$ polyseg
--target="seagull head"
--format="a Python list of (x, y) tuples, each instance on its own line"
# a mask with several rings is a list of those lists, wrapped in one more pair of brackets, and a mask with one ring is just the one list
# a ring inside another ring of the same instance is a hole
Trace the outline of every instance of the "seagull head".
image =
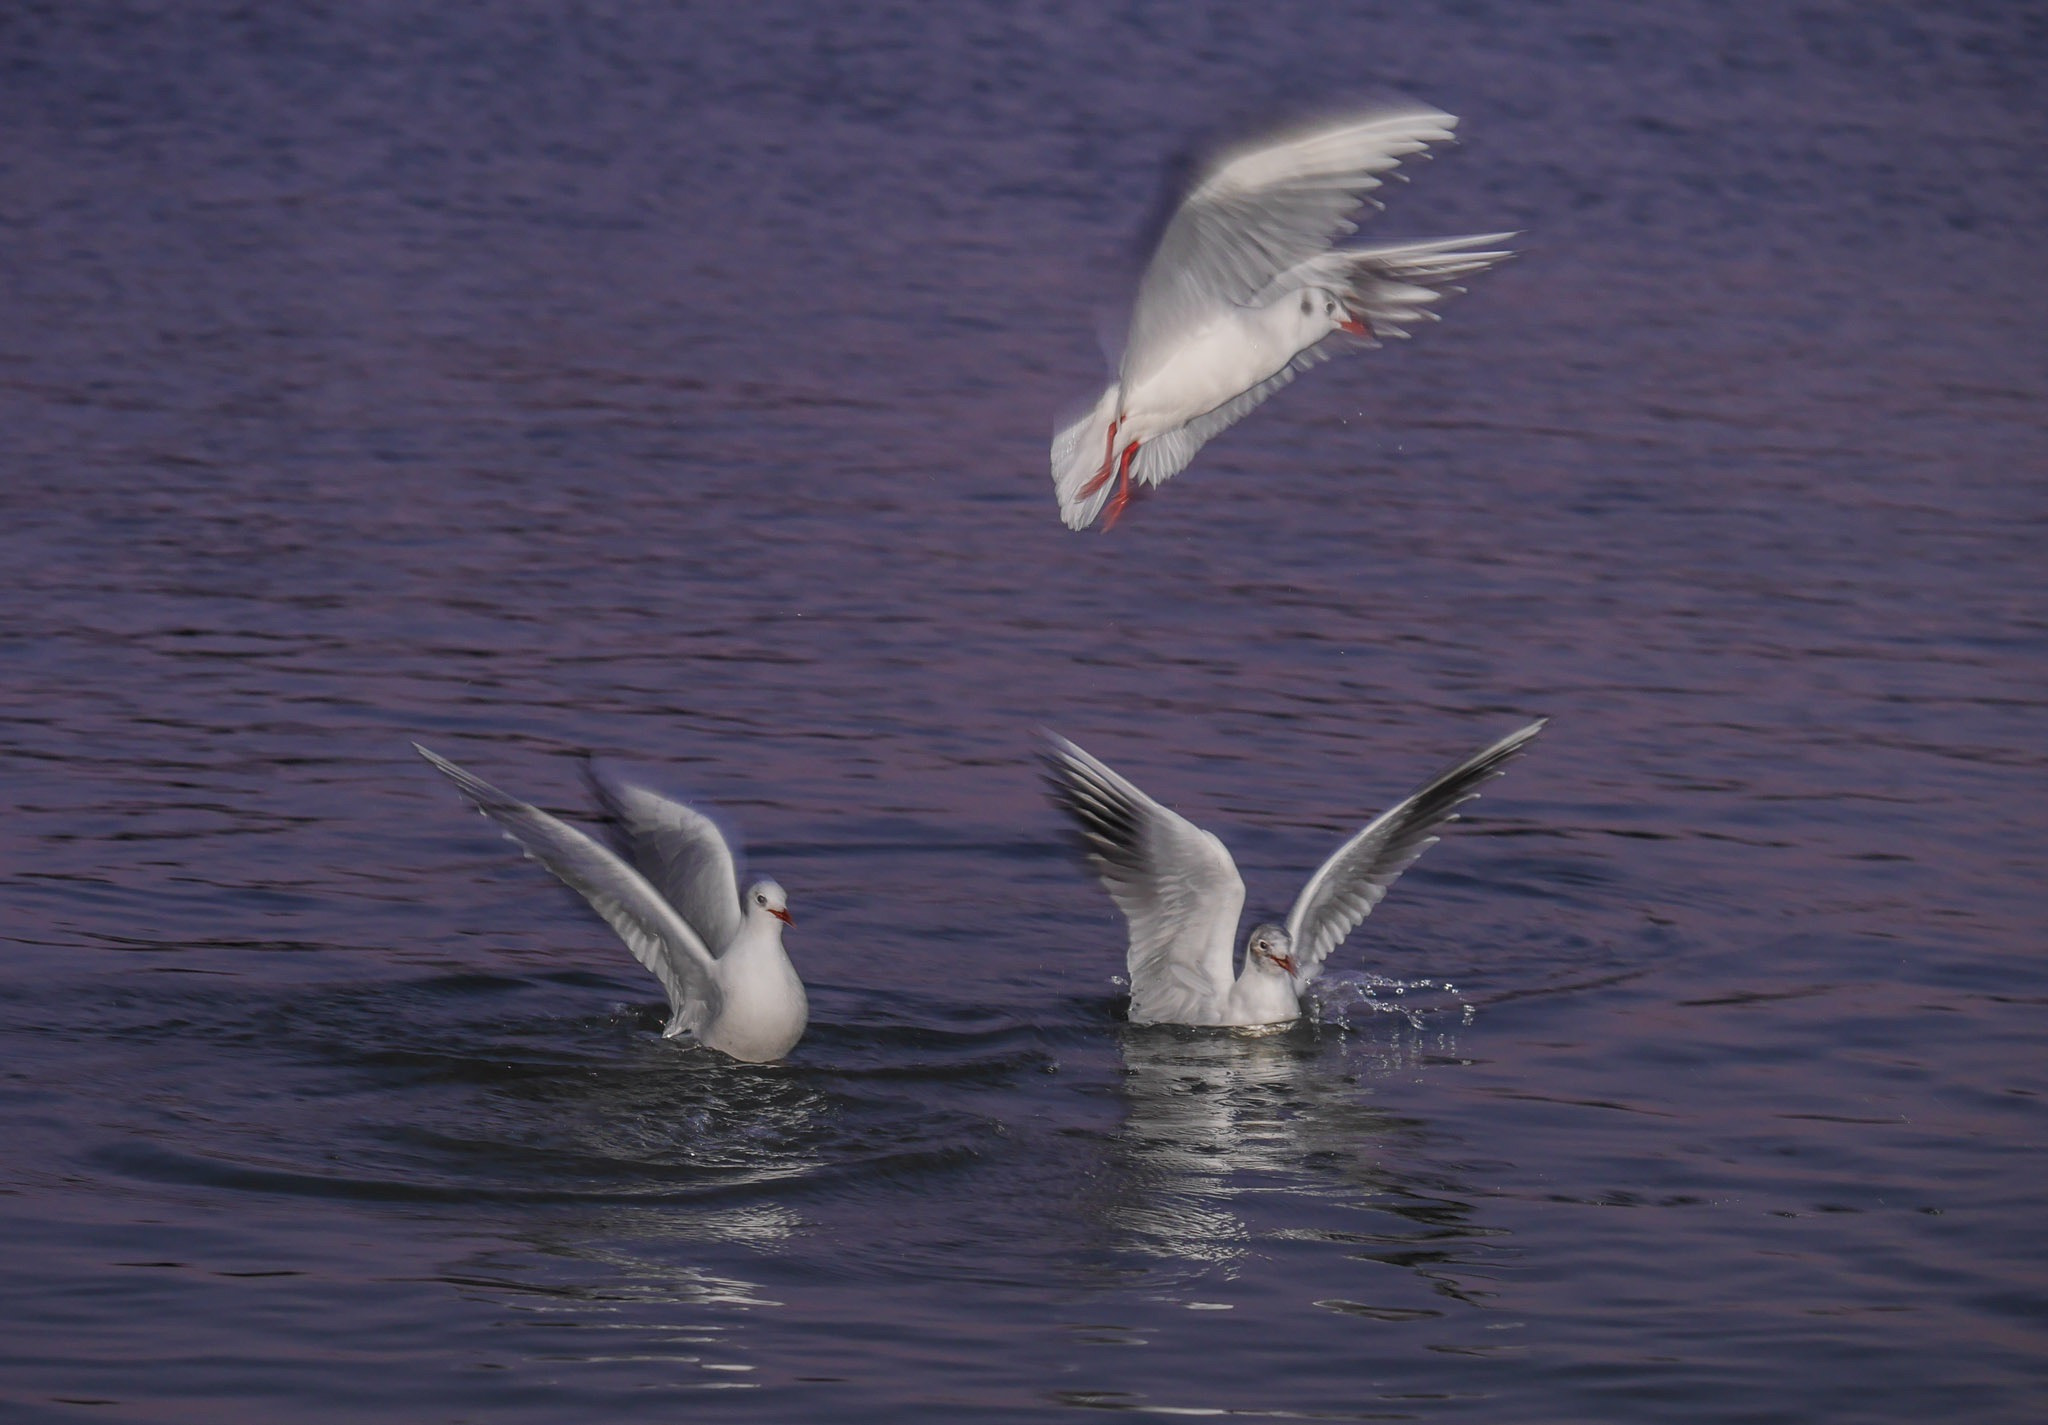
[(1291, 977), (1297, 973), (1291, 937), (1285, 928), (1276, 924), (1264, 923), (1255, 927), (1250, 933), (1247, 944), (1247, 967), (1274, 973), (1283, 973)]
[(787, 893), (775, 880), (764, 878), (751, 884), (745, 896), (749, 915), (759, 912), (771, 916), (787, 925), (794, 925), (794, 921), (788, 909)]
[(1311, 345), (1333, 331), (1341, 331), (1353, 336), (1370, 339), (1372, 335), (1369, 327), (1347, 307), (1338, 295), (1324, 288), (1311, 287), (1302, 289), (1296, 296), (1292, 314), (1300, 328), (1301, 348)]

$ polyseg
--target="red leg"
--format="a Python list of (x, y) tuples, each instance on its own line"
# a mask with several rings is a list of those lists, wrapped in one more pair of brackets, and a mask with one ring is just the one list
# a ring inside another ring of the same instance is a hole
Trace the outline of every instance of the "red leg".
[(1097, 493), (1111, 478), (1116, 435), (1121, 423), (1120, 414), (1108, 427), (1105, 456), (1099, 472), (1078, 492), (1076, 499), (1085, 500)]
[(1140, 443), (1134, 441), (1125, 448), (1118, 469), (1119, 489), (1109, 505), (1103, 527), (1105, 531), (1113, 527), (1131, 500), (1134, 489), (1130, 481), (1129, 473)]

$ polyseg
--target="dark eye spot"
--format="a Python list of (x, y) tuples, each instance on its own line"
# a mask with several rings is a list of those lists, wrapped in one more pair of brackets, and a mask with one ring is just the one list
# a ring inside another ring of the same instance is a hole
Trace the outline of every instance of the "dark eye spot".
[(1301, 310), (1304, 315), (1308, 314), (1311, 309), (1311, 299), (1305, 295), (1302, 300)]

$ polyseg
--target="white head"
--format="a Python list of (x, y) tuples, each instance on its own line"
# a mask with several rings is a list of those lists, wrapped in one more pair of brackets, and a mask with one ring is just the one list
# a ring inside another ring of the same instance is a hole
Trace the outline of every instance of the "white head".
[(1283, 974), (1291, 978), (1298, 972), (1290, 935), (1284, 927), (1271, 923), (1263, 923), (1254, 927), (1247, 939), (1246, 970), (1271, 974)]
[(760, 914), (771, 916), (788, 925), (795, 925), (788, 908), (787, 894), (778, 883), (771, 879), (764, 878), (751, 884), (745, 894), (746, 914), (750, 917)]
[(1336, 294), (1325, 288), (1302, 288), (1283, 306), (1288, 319), (1295, 327), (1300, 350), (1319, 341), (1334, 331), (1342, 331), (1354, 336), (1370, 338), (1371, 332), (1365, 323), (1353, 314)]

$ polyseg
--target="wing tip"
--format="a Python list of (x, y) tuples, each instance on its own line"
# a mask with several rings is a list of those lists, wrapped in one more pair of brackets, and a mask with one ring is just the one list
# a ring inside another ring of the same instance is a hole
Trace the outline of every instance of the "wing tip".
[(1102, 765), (1091, 754), (1070, 739), (1047, 727), (1040, 726), (1034, 730), (1039, 741), (1038, 751), (1041, 761), (1058, 765), (1072, 763), (1087, 768)]
[(1509, 742), (1519, 749), (1545, 730), (1552, 719), (1550, 715), (1543, 715), (1535, 718), (1516, 731), (1510, 734), (1502, 741)]
[(1116, 773), (1072, 741), (1041, 727), (1040, 763), (1047, 791), (1056, 806), (1072, 820), (1073, 841), (1099, 874), (1115, 879), (1131, 873), (1137, 849), (1142, 803)]
[(1531, 743), (1547, 726), (1551, 719), (1547, 715), (1531, 721), (1446, 768), (1423, 784), (1410, 798), (1427, 798), (1438, 793), (1448, 793), (1456, 799), (1450, 805), (1460, 806), (1481, 796), (1480, 787), (1505, 773), (1509, 765), (1525, 753)]
[(579, 756), (580, 770), (585, 785), (597, 801), (607, 820), (616, 822), (622, 819), (623, 795), (632, 789), (630, 784), (606, 766), (600, 764), (594, 754), (586, 750)]
[(464, 768), (415, 741), (410, 744), (428, 763), (447, 778), (483, 812), (487, 800), (494, 798), (501, 801), (512, 801), (503, 792)]
[(1456, 144), (1459, 116), (1392, 91), (1335, 108), (1296, 114), (1292, 120), (1255, 125), (1238, 141), (1216, 148), (1198, 168), (1196, 181), (1186, 186), (1183, 201), (1243, 184), (1261, 161), (1304, 145), (1362, 143), (1369, 145), (1362, 155), (1352, 154), (1350, 166), (1362, 165), (1354, 175), (1360, 196), (1383, 183), (1381, 175), (1398, 169), (1403, 161), (1428, 156), (1431, 144)]
[(1130, 798), (1120, 785), (1123, 779), (1098, 758), (1070, 740), (1048, 729), (1040, 728), (1044, 744), (1040, 750), (1041, 765), (1052, 784), (1061, 804), (1078, 816), (1087, 817), (1089, 813), (1083, 802), (1094, 802), (1106, 805), (1128, 805)]

